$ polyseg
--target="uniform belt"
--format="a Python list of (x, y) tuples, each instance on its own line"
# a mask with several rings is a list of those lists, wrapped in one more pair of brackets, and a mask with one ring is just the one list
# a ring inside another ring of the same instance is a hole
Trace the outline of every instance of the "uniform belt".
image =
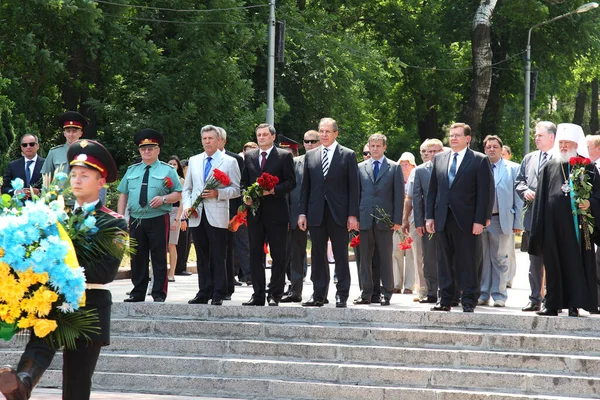
[(109, 290), (109, 289), (107, 284), (91, 283), (86, 283), (86, 290), (95, 289), (105, 290)]

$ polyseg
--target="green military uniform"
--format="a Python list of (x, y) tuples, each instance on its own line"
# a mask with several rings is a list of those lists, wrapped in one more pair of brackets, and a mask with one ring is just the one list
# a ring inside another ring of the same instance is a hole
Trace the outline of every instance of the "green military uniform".
[(49, 173), (53, 175), (55, 171), (59, 170), (67, 174), (68, 174), (70, 170), (69, 165), (67, 161), (67, 151), (69, 146), (66, 142), (65, 144), (53, 147), (49, 152), (43, 165), (41, 170), (41, 174), (47, 174)]
[[(172, 204), (164, 204), (156, 208), (153, 208), (149, 206), (141, 207), (139, 203), (139, 199), (142, 181), (145, 170), (146, 164), (143, 162), (130, 166), (118, 187), (118, 191), (128, 195), (127, 209), (129, 210), (132, 219), (148, 219), (167, 214), (171, 211)], [(148, 201), (157, 196), (163, 196), (173, 192), (182, 192), (182, 187), (176, 170), (166, 163), (158, 160), (151, 164), (148, 183)], [(165, 179), (169, 177), (173, 185), (169, 190), (165, 185)]]

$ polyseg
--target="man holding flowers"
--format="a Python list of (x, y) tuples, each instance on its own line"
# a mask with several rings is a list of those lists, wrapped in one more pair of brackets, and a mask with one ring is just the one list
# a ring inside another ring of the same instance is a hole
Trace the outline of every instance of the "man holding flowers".
[(229, 295), (227, 288), (227, 273), (225, 261), (226, 257), (227, 229), (229, 220), (229, 200), (240, 196), (240, 170), (236, 160), (218, 149), (221, 134), (218, 128), (209, 124), (201, 129), (201, 138), (204, 152), (190, 158), (182, 195), (182, 205), (184, 210), (181, 218), (189, 218), (189, 225), (197, 255), (197, 262), (199, 290), (194, 298), (188, 301), (189, 304), (207, 304), (210, 299), (212, 305), (222, 305), (223, 300)]
[(529, 253), (538, 256), (542, 256), (546, 272), (546, 296), (545, 307), (537, 315), (557, 316), (560, 309), (569, 308), (569, 316), (575, 317), (579, 316), (579, 307), (592, 312), (598, 309), (598, 301), (596, 287), (597, 282), (593, 241), (597, 240), (595, 219), (600, 217), (600, 183), (595, 166), (588, 157), (588, 152), (582, 128), (576, 124), (565, 123), (558, 125), (552, 159), (548, 161), (542, 171), (533, 205), (533, 216), (529, 247)]

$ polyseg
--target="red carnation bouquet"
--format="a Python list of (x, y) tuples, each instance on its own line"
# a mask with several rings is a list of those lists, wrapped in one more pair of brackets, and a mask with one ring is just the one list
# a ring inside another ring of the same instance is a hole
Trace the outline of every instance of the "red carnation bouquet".
[(231, 181), (227, 174), (222, 171), (218, 169), (214, 169), (212, 177), (206, 182), (205, 186), (200, 194), (196, 199), (192, 206), (188, 210), (188, 216), (196, 218), (199, 216), (197, 210), (200, 204), (205, 199), (201, 196), (203, 191), (216, 189), (220, 186), (229, 186), (231, 183)]
[(236, 232), (241, 224), (247, 224), (247, 218), (248, 210), (252, 211), (252, 215), (256, 215), (257, 210), (260, 205), (260, 200), (264, 195), (264, 191), (271, 191), (279, 182), (279, 178), (268, 173), (263, 172), (259, 178), (250, 186), (242, 192), (243, 204), (239, 207), (236, 215), (230, 220), (228, 228), (231, 232)]
[[(591, 172), (585, 168), (593, 162), (588, 158), (578, 156), (576, 157), (571, 157), (569, 161), (570, 167), (570, 172), (569, 177), (572, 184), (573, 197), (576, 205), (573, 214), (577, 216), (580, 229), (583, 231), (586, 246), (586, 250), (592, 250), (592, 245), (591, 236), (594, 231), (594, 217), (591, 212), (590, 208), (584, 210), (578, 207), (578, 205), (589, 199), (592, 192)], [(565, 197), (570, 191), (567, 182), (565, 182), (566, 188), (562, 190), (565, 192)]]
[(355, 248), (360, 245), (360, 234), (357, 234), (354, 230), (351, 234), (351, 238), (350, 245), (351, 248)]
[(165, 188), (170, 189), (173, 187), (173, 183), (170, 177), (165, 177), (163, 184)]

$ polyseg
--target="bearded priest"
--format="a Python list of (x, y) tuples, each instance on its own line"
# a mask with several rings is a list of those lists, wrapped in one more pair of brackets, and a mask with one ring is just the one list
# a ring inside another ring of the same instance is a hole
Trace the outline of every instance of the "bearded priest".
[(589, 162), (587, 146), (582, 128), (576, 124), (564, 123), (558, 125), (553, 156), (542, 169), (540, 181), (533, 205), (533, 218), (530, 238), (529, 253), (533, 255), (542, 256), (546, 272), (546, 292), (545, 306), (537, 315), (557, 316), (560, 309), (569, 308), (569, 316), (575, 317), (579, 316), (579, 307), (589, 311), (598, 310), (597, 283), (595, 264), (594, 241), (599, 239), (592, 215), (597, 221), (600, 217), (600, 180), (593, 163)]

